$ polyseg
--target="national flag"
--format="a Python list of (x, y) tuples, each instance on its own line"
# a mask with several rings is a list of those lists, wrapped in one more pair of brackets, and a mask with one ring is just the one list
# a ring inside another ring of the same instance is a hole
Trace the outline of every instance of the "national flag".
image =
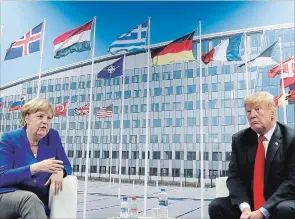
[(43, 25), (43, 22), (42, 22), (31, 30), (18, 40), (11, 44), (10, 48), (8, 49), (7, 50), (4, 61), (5, 60), (9, 60), (29, 55), (30, 54), (35, 52), (40, 51), (40, 43), (41, 33)]
[(286, 94), (285, 96), (282, 94), (280, 94), (276, 96), (274, 100), (275, 104), (275, 106), (280, 107), (281, 107), (288, 104), (288, 101), (286, 99)]
[(0, 108), (2, 108), (4, 104), (4, 101), (2, 97), (0, 99)]
[[(293, 76), (295, 73), (295, 56), (293, 56), (291, 57), (282, 63), (283, 73), (284, 74), (287, 76)], [(281, 74), (281, 64), (278, 64), (278, 65), (268, 71), (268, 76), (269, 78), (273, 78), (279, 74)], [(287, 78), (284, 76), (283, 74), (283, 78)]]
[(190, 61), (195, 60), (194, 56), (193, 55), (192, 48), (193, 38), (195, 31), (192, 32), (173, 41), (167, 45), (151, 50), (151, 54), (153, 65), (159, 65), (168, 64), (172, 62), (179, 61)]
[(280, 82), (280, 86), (282, 89), (283, 85), (282, 80), (284, 80), (284, 88), (291, 87), (293, 87), (295, 84), (295, 74), (291, 75), (281, 79)]
[(147, 39), (148, 33), (148, 21), (144, 23), (139, 25), (128, 32), (122, 35), (115, 41), (109, 46), (108, 51), (109, 53), (114, 54), (131, 52), (142, 51), (146, 50)]
[(81, 52), (89, 50), (91, 50), (90, 39), (91, 35), (91, 31), (93, 20), (83, 25), (72, 30), (66, 32), (56, 38), (53, 43), (54, 47), (54, 58), (58, 59), (67, 55), (74, 52)]
[(120, 59), (102, 69), (97, 75), (97, 78), (104, 78), (104, 79), (117, 77), (123, 75), (123, 58), (125, 57), (121, 57)]
[[(247, 62), (248, 64), (249, 62), (250, 67), (255, 67), (253, 66), (261, 67), (263, 66), (274, 65), (278, 63), (272, 59), (272, 55), (276, 44), (278, 41), (277, 41), (274, 43), (255, 58)], [(242, 64), (237, 67), (241, 67), (245, 65), (245, 63)]]
[(202, 56), (202, 61), (206, 64), (207, 64), (212, 61), (219, 61), (223, 62), (228, 61), (240, 61), (242, 60), (239, 52), (240, 43), (241, 43), (242, 34), (237, 34), (228, 39), (224, 40), (218, 45), (207, 53), (203, 53)]
[(289, 90), (289, 91), (286, 95), (286, 100), (289, 101), (295, 101), (295, 90)]
[(113, 115), (113, 104), (112, 104), (108, 106), (98, 110), (97, 113), (97, 117), (99, 118), (112, 117)]
[(74, 110), (76, 115), (88, 115), (89, 113), (89, 104), (87, 104), (79, 108), (75, 108)]
[(21, 99), (21, 100), (13, 102), (11, 106), (9, 106), (9, 111), (11, 112), (16, 110), (20, 110), (23, 106), (24, 104), (24, 99)]
[(67, 102), (64, 102), (63, 104), (56, 107), (55, 110), (55, 115), (58, 116), (66, 116), (67, 112), (66, 106), (67, 108)]

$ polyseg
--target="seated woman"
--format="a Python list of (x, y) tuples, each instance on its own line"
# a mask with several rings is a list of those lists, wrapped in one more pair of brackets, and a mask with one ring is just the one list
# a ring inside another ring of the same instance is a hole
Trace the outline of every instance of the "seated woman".
[(47, 218), (48, 210), (49, 188), (52, 188), (55, 194), (62, 190), (63, 177), (72, 174), (72, 169), (69, 161), (65, 153), (59, 134), (56, 130), (50, 128), (51, 124), (51, 120), (54, 112), (52, 107), (46, 99), (33, 99), (25, 104), (21, 110), (21, 122), (22, 128), (4, 133), (1, 137), (0, 144), (0, 218), (21, 218), (25, 219), (40, 218)]

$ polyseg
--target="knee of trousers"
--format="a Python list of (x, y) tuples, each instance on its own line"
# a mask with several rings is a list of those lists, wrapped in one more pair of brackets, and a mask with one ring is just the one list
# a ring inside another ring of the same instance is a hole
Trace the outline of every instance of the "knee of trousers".
[(27, 204), (31, 204), (31, 203), (35, 204), (39, 204), (43, 205), (42, 201), (41, 201), (35, 193), (28, 191), (23, 191), (23, 195), (21, 201), (24, 202), (22, 203), (26, 205)]
[[(292, 214), (292, 211), (289, 205), (287, 204), (289, 203), (283, 202), (282, 202), (278, 204), (275, 209), (276, 215), (277, 217), (282, 218), (289, 218), (290, 214)], [(295, 214), (294, 217), (295, 219)], [(294, 212), (293, 213), (294, 215)]]
[(212, 200), (208, 207), (208, 210), (209, 214), (214, 214), (219, 211), (219, 210), (223, 208), (222, 205), (221, 206), (215, 198), (214, 200)]

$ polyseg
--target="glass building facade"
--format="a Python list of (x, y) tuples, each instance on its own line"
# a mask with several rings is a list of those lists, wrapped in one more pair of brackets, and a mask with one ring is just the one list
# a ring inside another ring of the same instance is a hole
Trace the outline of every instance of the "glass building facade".
[[(193, 48), (196, 61), (192, 62), (182, 62), (150, 67), (149, 130), (149, 167), (148, 171), (150, 178), (170, 181), (197, 181), (200, 175), (200, 103), (199, 99), (200, 82), (199, 50), (206, 53), (225, 39), (239, 32), (239, 30), (202, 36), (202, 45), (195, 36)], [(110, 169), (114, 177), (118, 177), (119, 167), (120, 125), (121, 107), (124, 107), (123, 126), (122, 178), (143, 179), (145, 170), (144, 166), (147, 99), (147, 53), (127, 54), (125, 76), (104, 80), (95, 78), (93, 86), (93, 101), (90, 148), (90, 175), (94, 177), (103, 177), (108, 178)], [(246, 92), (245, 70), (236, 67), (243, 62), (228, 62), (222, 63), (213, 61), (207, 65), (202, 64), (202, 81), (204, 148), (204, 174), (206, 179), (214, 178), (218, 176), (226, 175), (231, 153), (232, 134), (248, 126), (245, 114), (243, 103)], [(66, 145), (68, 156), (73, 166), (74, 174), (79, 176), (84, 174), (85, 170), (88, 116), (76, 116), (73, 109), (89, 104), (91, 83), (91, 60), (81, 62), (44, 72), (42, 78), (40, 94), (41, 98), (47, 98), (55, 107), (68, 100), (68, 117), (54, 117), (51, 127), (59, 131), (62, 141)], [(248, 59), (253, 58), (281, 37), (283, 49), (283, 61), (295, 55), (294, 23), (280, 25), (246, 29)], [(1, 86), (1, 96), (5, 101), (0, 115), (2, 132), (18, 128), (20, 115), (19, 111), (9, 112), (8, 107), (15, 101), (23, 97), (27, 100), (36, 97), (38, 80), (35, 76)], [(249, 88), (251, 93), (261, 90), (269, 91), (275, 96), (281, 93), (279, 85), (279, 78), (267, 78), (267, 71), (272, 67), (249, 68)], [(98, 73), (102, 68), (116, 60), (116, 56), (105, 56), (95, 58), (94, 74)], [(112, 118), (99, 119), (95, 116), (99, 109), (110, 104), (114, 105)], [(289, 125), (295, 127), (294, 104), (287, 105), (287, 116)], [(273, 60), (280, 61), (279, 45), (277, 44), (273, 56)], [(243, 36), (240, 51), (243, 58), (245, 49)], [(283, 111), (278, 109), (278, 120), (283, 122)], [(124, 95), (124, 106), (120, 106), (122, 95)], [(121, 86), (124, 80), (125, 86), (124, 93)], [(152, 45), (153, 49), (160, 45)]]

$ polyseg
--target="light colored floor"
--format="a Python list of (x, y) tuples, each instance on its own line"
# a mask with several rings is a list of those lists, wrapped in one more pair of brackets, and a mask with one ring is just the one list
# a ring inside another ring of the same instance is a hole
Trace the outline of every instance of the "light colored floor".
[[(87, 204), (86, 218), (107, 218), (119, 216), (120, 204), (122, 199), (118, 200), (118, 184), (112, 184), (111, 186), (107, 183), (96, 181), (88, 181)], [(193, 188), (165, 187), (167, 191), (169, 200), (169, 217), (180, 218), (188, 218), (201, 219), (201, 200), (200, 202), (201, 192), (200, 188)], [(121, 184), (121, 195), (130, 197), (137, 196), (138, 204), (139, 216), (143, 216), (144, 203), (143, 199), (144, 193), (144, 187), (140, 185), (135, 185), (133, 189), (133, 184)], [(158, 195), (160, 191), (160, 187), (148, 187), (147, 216), (152, 216), (152, 208), (158, 206)], [(78, 207), (77, 218), (83, 218), (84, 196), (84, 181), (79, 181), (78, 190)], [(204, 207), (203, 205), (204, 218), (209, 218), (208, 213), (208, 205), (215, 195), (215, 188), (209, 188), (204, 190)]]

